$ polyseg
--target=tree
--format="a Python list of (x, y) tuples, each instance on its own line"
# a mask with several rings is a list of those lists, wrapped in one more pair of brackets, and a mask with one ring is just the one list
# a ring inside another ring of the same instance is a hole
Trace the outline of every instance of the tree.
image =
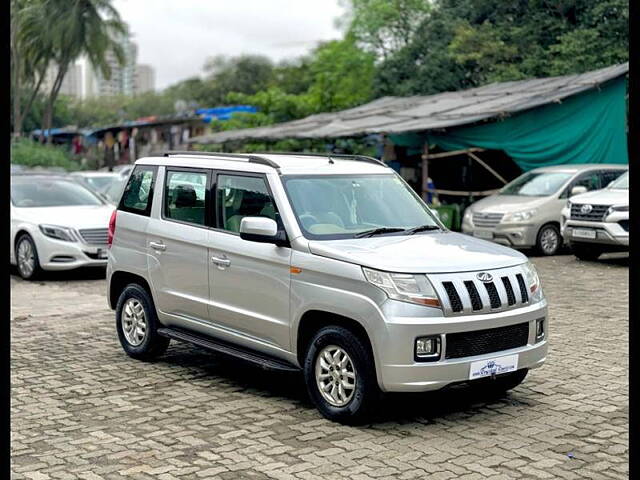
[[(107, 60), (107, 53), (112, 52), (120, 63), (124, 63), (123, 49), (116, 39), (118, 35), (123, 36), (127, 34), (127, 29), (116, 10), (111, 4), (111, 0), (36, 0), (30, 7), (31, 20), (49, 33), (53, 53), (52, 59), (57, 69), (56, 76), (49, 92), (43, 120), (43, 131), (51, 129), (54, 106), (64, 78), (72, 62), (84, 53), (92, 66), (101, 72), (108, 79), (111, 73)], [(51, 142), (50, 134), (46, 141)]]

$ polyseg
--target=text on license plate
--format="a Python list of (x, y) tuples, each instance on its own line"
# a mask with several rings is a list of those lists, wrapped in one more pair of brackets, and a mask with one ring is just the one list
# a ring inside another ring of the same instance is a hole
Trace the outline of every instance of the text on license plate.
[(485, 377), (507, 373), (517, 370), (518, 366), (518, 356), (517, 354), (511, 355), (473, 362), (471, 363), (469, 375), (469, 380), (472, 380)]
[(493, 232), (489, 230), (476, 230), (473, 232), (473, 236), (480, 238), (489, 239), (493, 239)]
[(596, 237), (596, 232), (595, 230), (585, 229), (574, 229), (573, 232), (573, 236), (575, 237), (582, 238), (595, 239)]

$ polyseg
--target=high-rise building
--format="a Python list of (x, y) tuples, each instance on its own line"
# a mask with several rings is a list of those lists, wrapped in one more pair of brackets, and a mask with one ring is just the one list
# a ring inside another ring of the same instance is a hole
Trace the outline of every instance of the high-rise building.
[(155, 90), (155, 74), (154, 69), (150, 65), (142, 64), (138, 64), (135, 69), (134, 94), (139, 94)]
[[(59, 94), (78, 98), (82, 98), (82, 69), (80, 65), (76, 63), (69, 66), (60, 86)], [(57, 65), (53, 63), (47, 68), (41, 87), (41, 92), (47, 94), (50, 92), (54, 84), (59, 71)]]

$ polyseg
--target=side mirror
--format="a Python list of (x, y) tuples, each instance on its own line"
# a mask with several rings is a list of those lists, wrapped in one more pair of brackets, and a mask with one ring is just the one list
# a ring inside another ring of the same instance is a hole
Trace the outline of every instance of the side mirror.
[(278, 246), (284, 246), (288, 245), (286, 234), (283, 230), (279, 230), (276, 222), (272, 219), (264, 217), (245, 217), (241, 219), (240, 228), (240, 238), (245, 240), (263, 243), (272, 243)]
[(580, 194), (585, 193), (588, 191), (586, 187), (578, 185), (579, 186), (574, 186), (571, 190), (571, 196)]

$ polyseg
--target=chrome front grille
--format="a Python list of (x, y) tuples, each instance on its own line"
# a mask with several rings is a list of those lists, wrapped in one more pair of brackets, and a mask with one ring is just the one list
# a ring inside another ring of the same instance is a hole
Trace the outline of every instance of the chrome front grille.
[(500, 222), (505, 214), (499, 213), (486, 213), (474, 212), (472, 215), (472, 221), (475, 226), (485, 228), (495, 228)]
[[(602, 221), (610, 205), (608, 205), (577, 204), (573, 203), (571, 205), (571, 219), (575, 220), (590, 221), (594, 221), (598, 222)], [(583, 207), (586, 209), (583, 212)]]
[[(444, 312), (448, 316), (491, 313), (518, 308), (528, 305), (530, 299), (522, 267), (518, 266), (482, 272), (478, 271), (457, 273), (437, 274), (429, 274), (428, 276), (442, 303)], [(480, 281), (477, 275), (481, 273), (490, 273), (493, 278), (489, 281)]]
[(80, 229), (79, 233), (82, 238), (87, 244), (96, 245), (106, 245), (108, 236), (108, 228), (98, 228), (96, 229)]

